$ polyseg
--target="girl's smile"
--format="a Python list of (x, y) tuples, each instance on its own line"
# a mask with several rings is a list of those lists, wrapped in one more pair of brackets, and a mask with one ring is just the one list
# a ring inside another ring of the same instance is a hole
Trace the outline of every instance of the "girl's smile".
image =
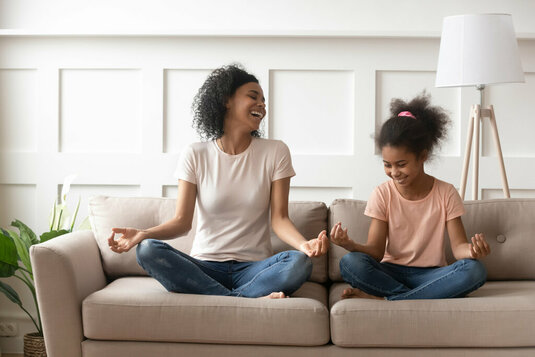
[(424, 196), (428, 193), (433, 181), (432, 177), (424, 173), (424, 163), (428, 157), (425, 151), (419, 159), (414, 153), (409, 151), (404, 147), (396, 147), (388, 145), (382, 148), (382, 152), (384, 168), (386, 175), (393, 179), (398, 191), (404, 196), (409, 199), (416, 199), (422, 195)]

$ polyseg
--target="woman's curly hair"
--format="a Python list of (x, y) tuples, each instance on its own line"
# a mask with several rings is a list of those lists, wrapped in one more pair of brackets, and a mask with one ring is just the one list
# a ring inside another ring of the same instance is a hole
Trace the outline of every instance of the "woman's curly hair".
[[(226, 112), (226, 104), (239, 87), (247, 83), (253, 82), (259, 83), (258, 79), (253, 75), (247, 72), (238, 64), (231, 64), (217, 69), (210, 73), (210, 74), (194, 98), (192, 106), (193, 116), (193, 126), (203, 140), (211, 140), (219, 138), (224, 134), (223, 127), (223, 123)], [(260, 137), (261, 133), (256, 130), (251, 132), (251, 136)]]
[[(426, 150), (430, 157), (433, 151), (446, 137), (448, 127), (450, 124), (450, 120), (446, 111), (442, 108), (438, 106), (431, 106), (430, 103), (431, 96), (424, 91), (424, 92), (407, 103), (401, 99), (392, 99), (390, 106), (391, 116), (383, 125), (375, 140), (378, 148), (381, 149), (385, 146), (401, 147), (405, 147), (418, 157)], [(398, 114), (405, 111), (409, 111), (416, 119), (409, 116), (398, 116)]]

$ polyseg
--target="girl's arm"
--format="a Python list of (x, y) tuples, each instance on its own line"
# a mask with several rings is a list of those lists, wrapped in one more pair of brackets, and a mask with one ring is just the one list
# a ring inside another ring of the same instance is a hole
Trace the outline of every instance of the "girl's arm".
[[(132, 228), (112, 228), (112, 235), (107, 239), (111, 250), (117, 253), (127, 252), (133, 247), (140, 243), (144, 239), (150, 238), (163, 240), (173, 238), (187, 232), (191, 229), (197, 192), (195, 184), (183, 180), (179, 180), (178, 189), (177, 205), (175, 215), (172, 219), (160, 225), (144, 230), (140, 230)], [(118, 239), (114, 239), (115, 234), (123, 234)]]
[(308, 241), (300, 234), (289, 217), (288, 212), (288, 201), (290, 182), (290, 177), (273, 181), (271, 191), (271, 220), (272, 228), (279, 238), (296, 249), (308, 255), (309, 257), (320, 256), (326, 253), (328, 249), (328, 241), (325, 230), (319, 233), (318, 237)]
[(330, 238), (333, 243), (342, 247), (351, 252), (360, 252), (368, 254), (376, 260), (379, 261), (383, 260), (385, 250), (387, 233), (388, 231), (388, 223), (384, 221), (374, 218), (372, 218), (368, 234), (368, 239), (366, 245), (359, 244), (350, 239), (347, 233), (348, 229), (342, 229), (340, 221), (334, 225), (331, 231)]
[(480, 259), (490, 254), (490, 247), (484, 237), (483, 233), (477, 234), (471, 238), (472, 243), (468, 243), (466, 233), (461, 218), (457, 216), (457, 218), (447, 221), (446, 225), (450, 239), (451, 248), (454, 256), (457, 260), (466, 259)]

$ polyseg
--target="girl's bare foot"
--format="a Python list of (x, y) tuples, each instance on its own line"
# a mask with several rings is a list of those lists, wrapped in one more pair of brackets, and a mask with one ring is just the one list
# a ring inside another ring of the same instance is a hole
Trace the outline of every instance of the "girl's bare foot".
[(357, 288), (346, 288), (348, 289), (344, 289), (344, 290), (341, 297), (342, 299), (355, 298), (362, 298), (371, 299), (384, 300), (384, 298), (368, 294)]
[(280, 299), (288, 297), (283, 293), (285, 292), (274, 292), (266, 296), (261, 297), (259, 298), (276, 299)]

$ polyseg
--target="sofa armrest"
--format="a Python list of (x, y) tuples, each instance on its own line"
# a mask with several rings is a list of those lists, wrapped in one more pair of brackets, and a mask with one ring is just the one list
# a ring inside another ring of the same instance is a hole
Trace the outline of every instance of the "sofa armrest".
[(48, 357), (61, 356), (82, 356), (81, 343), (84, 339), (82, 323), (82, 301), (90, 294), (103, 288), (106, 284), (106, 278), (103, 271), (99, 249), (91, 231), (79, 231), (64, 235), (31, 247), (30, 253), (33, 270), (38, 302), (40, 310), (47, 353)]

